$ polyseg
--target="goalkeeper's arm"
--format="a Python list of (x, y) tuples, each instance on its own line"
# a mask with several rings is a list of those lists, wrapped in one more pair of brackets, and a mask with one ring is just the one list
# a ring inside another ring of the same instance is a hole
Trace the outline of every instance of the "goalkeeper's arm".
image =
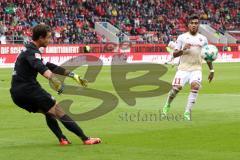
[(83, 79), (78, 75), (70, 71), (65, 69), (62, 67), (49, 62), (47, 62), (46, 65), (53, 73), (61, 75), (70, 77), (76, 81), (78, 83), (84, 87), (87, 87), (88, 81), (84, 79)]
[(64, 76), (68, 76), (70, 72), (71, 71), (69, 71), (62, 67), (49, 62), (47, 62), (46, 65), (51, 71), (52, 72), (56, 74), (63, 75)]

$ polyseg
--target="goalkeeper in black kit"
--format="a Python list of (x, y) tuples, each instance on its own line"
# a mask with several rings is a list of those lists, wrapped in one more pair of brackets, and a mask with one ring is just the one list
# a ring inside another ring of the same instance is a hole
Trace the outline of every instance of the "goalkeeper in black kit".
[(48, 62), (44, 63), (39, 48), (42, 47), (46, 47), (49, 43), (51, 39), (51, 31), (50, 27), (44, 24), (39, 24), (33, 28), (32, 39), (33, 40), (31, 43), (27, 44), (18, 57), (16, 61), (12, 77), (10, 93), (13, 101), (16, 105), (30, 112), (37, 113), (41, 113), (45, 115), (46, 121), (48, 126), (58, 139), (61, 145), (67, 145), (71, 143), (62, 132), (58, 124), (57, 120), (59, 120), (67, 129), (75, 134), (80, 137), (84, 144), (88, 145), (101, 143), (101, 138), (91, 138), (85, 135), (83, 131), (74, 120), (64, 113), (61, 107), (57, 105), (56, 100), (47, 92), (41, 87), (36, 78), (39, 73), (47, 79), (48, 79), (54, 88), (60, 93), (63, 91), (63, 84), (54, 76), (54, 72), (56, 74), (67, 76), (72, 78), (84, 87), (86, 87), (88, 82), (84, 79), (81, 79), (78, 75), (63, 68), (54, 64)]

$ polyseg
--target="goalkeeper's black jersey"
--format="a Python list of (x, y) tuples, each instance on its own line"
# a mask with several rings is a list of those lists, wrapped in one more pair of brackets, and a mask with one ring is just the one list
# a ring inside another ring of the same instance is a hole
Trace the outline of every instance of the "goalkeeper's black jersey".
[(65, 71), (65, 69), (52, 63), (43, 61), (41, 52), (39, 50), (35, 45), (34, 43), (28, 43), (19, 55), (15, 63), (15, 65), (12, 76), (11, 89), (23, 89), (22, 87), (30, 86), (35, 85), (40, 86), (36, 79), (38, 74), (39, 73), (43, 75), (45, 71), (49, 69), (50, 70), (54, 73), (57, 74), (64, 75)]
[(33, 85), (39, 85), (39, 84), (36, 79), (38, 73), (39, 73), (43, 74), (48, 68), (43, 62), (42, 58), (41, 53), (34, 43), (28, 43), (19, 55), (15, 63), (14, 72), (13, 70), (12, 79), (12, 87), (15, 87), (28, 84)]

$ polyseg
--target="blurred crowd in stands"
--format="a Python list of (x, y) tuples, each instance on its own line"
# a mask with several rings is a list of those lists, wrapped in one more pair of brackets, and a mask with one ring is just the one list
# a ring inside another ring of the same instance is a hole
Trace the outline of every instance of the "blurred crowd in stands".
[(236, 0), (34, 0), (0, 0), (0, 31), (1, 41), (5, 41), (19, 43), (25, 42), (29, 40), (31, 35), (31, 28), (39, 23), (44, 23), (50, 25), (53, 31), (53, 43), (78, 43), (91, 44), (106, 42), (105, 36), (97, 34), (94, 29), (94, 23), (97, 21), (107, 21), (114, 25), (121, 30), (122, 33), (132, 36), (132, 38), (139, 42), (160, 43), (167, 43), (174, 37), (185, 31), (186, 31), (186, 17), (193, 12), (201, 16), (202, 23), (208, 23), (222, 34), (227, 30), (235, 30), (240, 28), (240, 1)]

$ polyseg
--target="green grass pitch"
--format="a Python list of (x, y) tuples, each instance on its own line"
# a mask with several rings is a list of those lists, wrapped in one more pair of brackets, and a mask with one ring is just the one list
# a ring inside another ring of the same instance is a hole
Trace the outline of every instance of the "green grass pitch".
[[(116, 109), (109, 113), (99, 118), (88, 121), (78, 122), (88, 135), (93, 136), (99, 136), (103, 141), (101, 145), (84, 146), (76, 136), (64, 129), (63, 130), (66, 136), (72, 141), (73, 145), (64, 147), (59, 146), (57, 140), (47, 127), (44, 117), (39, 114), (31, 114), (15, 106), (10, 98), (9, 92), (10, 80), (12, 69), (0, 69), (0, 160), (75, 160), (79, 159), (86, 160), (158, 160), (162, 159), (167, 160), (224, 160), (229, 159), (234, 160), (238, 160), (240, 156), (240, 99), (240, 63), (227, 63), (223, 64), (215, 64), (215, 79), (210, 85), (207, 80), (208, 70), (204, 64), (203, 77), (203, 86), (201, 90), (196, 104), (193, 110), (193, 121), (189, 122), (181, 120), (150, 120), (144, 121), (144, 119), (131, 121), (123, 116), (134, 114), (148, 115), (154, 113), (158, 113), (159, 109), (164, 105), (167, 95), (160, 96), (149, 98), (138, 98), (136, 106), (130, 107), (119, 98), (119, 103)], [(42, 86), (52, 93), (55, 98), (59, 101), (63, 99), (70, 98), (74, 100), (71, 111), (75, 113), (81, 113), (95, 108), (102, 101), (91, 98), (78, 96), (63, 95), (59, 96), (49, 88), (47, 81), (39, 77)], [(90, 84), (89, 87), (109, 92), (117, 96), (116, 92), (113, 88), (110, 76), (110, 66), (105, 66), (101, 71), (95, 82)], [(189, 87), (185, 87), (172, 104), (171, 113), (180, 115), (183, 113), (189, 91)], [(171, 82), (176, 70), (170, 67), (167, 73), (163, 78), (166, 81)], [(82, 74), (85, 72), (85, 68), (81, 68), (78, 73)], [(66, 83), (75, 84), (70, 79)], [(140, 90), (149, 89), (146, 86), (139, 89)], [(136, 76), (141, 73), (136, 73), (131, 76)]]

